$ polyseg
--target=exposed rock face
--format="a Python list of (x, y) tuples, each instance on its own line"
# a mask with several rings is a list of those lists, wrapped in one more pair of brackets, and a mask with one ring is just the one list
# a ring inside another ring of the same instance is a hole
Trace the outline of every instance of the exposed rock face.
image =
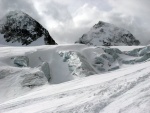
[(94, 25), (92, 29), (87, 33), (82, 36), (76, 43), (87, 44), (87, 45), (102, 46), (115, 46), (128, 45), (126, 46), (138, 45), (140, 44), (139, 40), (138, 40), (128, 31), (122, 28), (117, 27), (111, 24), (103, 22), (100, 21), (98, 24)]
[(0, 33), (4, 35), (3, 36), (6, 42), (17, 43), (21, 43), (21, 45), (29, 45), (33, 42), (40, 38), (43, 38), (43, 42), (47, 45), (53, 45), (57, 43), (52, 39), (52, 38), (48, 32), (44, 27), (31, 17), (27, 14), (23, 12), (19, 11), (10, 11), (5, 17), (0, 20)]

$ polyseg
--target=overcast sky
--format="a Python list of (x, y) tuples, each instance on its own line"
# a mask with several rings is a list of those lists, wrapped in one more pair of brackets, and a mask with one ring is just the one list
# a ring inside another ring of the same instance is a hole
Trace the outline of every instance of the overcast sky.
[(146, 40), (150, 40), (150, 0), (0, 0), (0, 17), (1, 17), (11, 10), (21, 10), (27, 13), (41, 23), (50, 33), (53, 38), (59, 43), (72, 43), (80, 37), (85, 33), (95, 24), (99, 21), (102, 21), (111, 23), (116, 25), (117, 26), (125, 28), (131, 32), (136, 38), (141, 40), (143, 42), (149, 42)]

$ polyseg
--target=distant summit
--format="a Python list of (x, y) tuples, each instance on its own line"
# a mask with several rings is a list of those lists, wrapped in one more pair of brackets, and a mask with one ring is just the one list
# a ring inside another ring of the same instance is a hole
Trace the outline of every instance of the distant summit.
[(21, 11), (11, 11), (0, 20), (0, 36), (1, 40), (0, 42), (1, 44), (14, 45), (45, 45), (43, 44), (49, 45), (53, 45), (57, 43), (52, 39), (52, 38), (49, 33), (44, 27), (31, 17), (27, 14)]
[(85, 34), (80, 38), (79, 39), (79, 40), (74, 43), (77, 43), (90, 45), (99, 46), (128, 46), (139, 45), (140, 43), (140, 41), (135, 38), (130, 32), (122, 28), (117, 27), (114, 25), (100, 21), (99, 20), (98, 24), (94, 25), (89, 32)]

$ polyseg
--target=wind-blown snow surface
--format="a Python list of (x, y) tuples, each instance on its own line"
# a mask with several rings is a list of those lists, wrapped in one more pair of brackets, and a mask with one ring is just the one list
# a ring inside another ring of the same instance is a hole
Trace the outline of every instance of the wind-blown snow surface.
[[(150, 113), (150, 69), (149, 54), (150, 48), (149, 46), (145, 47), (131, 47), (135, 50), (126, 51), (129, 47), (116, 47), (121, 49), (98, 47), (88, 47), (84, 45), (65, 45), (60, 46), (54, 46), (24, 47), (0, 47), (0, 66), (1, 64), (0, 71), (0, 113)], [(42, 70), (43, 62), (47, 62), (49, 65), (49, 71)], [(18, 57), (19, 65), (14, 63), (14, 59), (17, 59)], [(50, 80), (48, 80), (45, 75), (46, 74), (50, 73)], [(106, 70), (97, 70), (100, 68), (104, 68)], [(114, 66), (119, 68), (114, 69)], [(115, 54), (108, 54), (112, 52)], [(96, 61), (98, 57), (100, 60)], [(114, 71), (111, 70), (113, 67)], [(89, 75), (91, 72), (92, 76)], [(24, 60), (19, 60), (22, 58)], [(29, 59), (29, 64), (27, 63)]]

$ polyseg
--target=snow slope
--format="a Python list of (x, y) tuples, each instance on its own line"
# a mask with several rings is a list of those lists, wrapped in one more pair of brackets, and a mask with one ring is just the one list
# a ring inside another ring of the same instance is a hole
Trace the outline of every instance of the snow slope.
[[(110, 48), (104, 47), (88, 47), (85, 45), (60, 45), (58, 46), (48, 46), (26, 47), (1, 47), (0, 50), (0, 107), (0, 113), (111, 113), (150, 113), (150, 81), (150, 75), (149, 46), (143, 47), (134, 47), (129, 51), (127, 51), (128, 47), (114, 47)], [(103, 68), (106, 69), (102, 71), (98, 68)], [(49, 74), (50, 79), (46, 78)], [(117, 66), (119, 68), (113, 68)], [(42, 63), (47, 63), (46, 65)], [(99, 59), (97, 62), (97, 58)]]

